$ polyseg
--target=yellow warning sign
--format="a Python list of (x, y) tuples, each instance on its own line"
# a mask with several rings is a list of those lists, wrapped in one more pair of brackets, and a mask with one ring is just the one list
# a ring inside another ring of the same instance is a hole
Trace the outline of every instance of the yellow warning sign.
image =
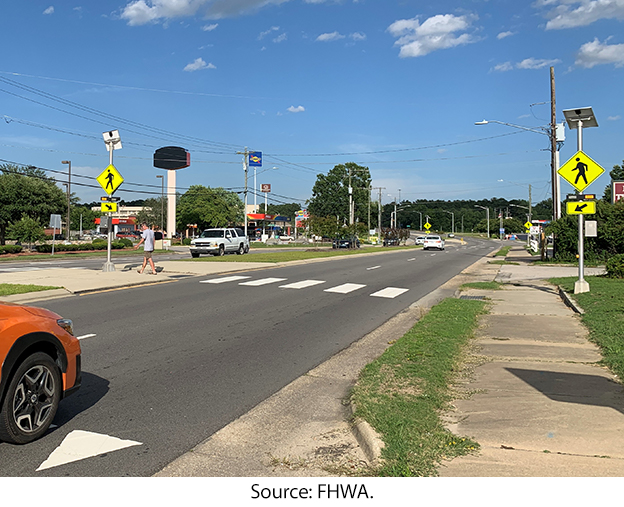
[(532, 227), (532, 223), (528, 221), (524, 224), (524, 226), (526, 229), (530, 229)]
[(596, 214), (596, 201), (567, 201), (566, 204), (567, 215), (580, 214)]
[(424, 224), (424, 226), (427, 231), (431, 228), (431, 224), (428, 222)]
[(123, 183), (124, 179), (114, 166), (111, 163), (96, 179), (97, 181), (105, 191), (110, 195), (116, 191), (119, 186)]
[(104, 202), (102, 203), (101, 204), (101, 212), (117, 212), (118, 210), (118, 203), (114, 202)]
[(579, 150), (575, 155), (566, 162), (557, 172), (575, 188), (579, 191), (583, 191), (604, 172), (604, 169), (583, 152)]

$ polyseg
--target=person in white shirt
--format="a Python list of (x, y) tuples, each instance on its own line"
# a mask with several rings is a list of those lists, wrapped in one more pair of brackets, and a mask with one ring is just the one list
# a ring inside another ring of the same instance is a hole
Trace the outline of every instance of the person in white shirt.
[(156, 275), (157, 273), (152, 257), (152, 254), (154, 250), (154, 231), (148, 228), (147, 224), (143, 223), (141, 226), (142, 230), (142, 238), (138, 244), (134, 248), (135, 250), (139, 248), (140, 245), (144, 243), (144, 258), (143, 262), (142, 267), (137, 270), (139, 274), (142, 274), (148, 262), (151, 266), (152, 272), (151, 274)]

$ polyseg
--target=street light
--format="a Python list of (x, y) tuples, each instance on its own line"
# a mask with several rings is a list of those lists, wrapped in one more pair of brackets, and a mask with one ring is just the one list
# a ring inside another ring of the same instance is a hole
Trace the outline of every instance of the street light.
[(478, 208), (484, 209), (486, 210), (487, 222), (487, 237), (490, 238), (490, 224), (489, 211), (489, 207), (485, 207), (478, 205), (473, 205)]
[(156, 175), (157, 178), (161, 179), (161, 233), (163, 233), (164, 229), (164, 175)]
[(454, 224), (454, 213), (446, 210), (441, 210), (444, 212), (448, 213), (452, 215), (452, 231), (453, 235), (455, 233)]
[(60, 163), (68, 165), (68, 172), (67, 195), (67, 236), (66, 238), (69, 242), (70, 236), (70, 207), (71, 185), (71, 161), (64, 160)]

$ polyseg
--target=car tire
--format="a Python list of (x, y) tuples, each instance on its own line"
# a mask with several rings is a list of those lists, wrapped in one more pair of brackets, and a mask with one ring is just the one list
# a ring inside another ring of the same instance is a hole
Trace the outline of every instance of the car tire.
[(241, 243), (236, 253), (239, 255), (243, 255), (245, 252), (245, 248), (243, 244)]
[(192, 258), (197, 258), (201, 255), (198, 253), (191, 253)]
[(250, 249), (250, 248), (247, 244), (245, 247), (245, 254), (248, 254)]
[(0, 411), (0, 440), (15, 444), (24, 444), (32, 441), (40, 437), (47, 431), (55, 416), (62, 395), (62, 383), (61, 374), (57, 365), (49, 355), (42, 352), (37, 352), (25, 358), (12, 376)]
[(222, 243), (219, 247), (218, 254), (218, 256), (224, 256), (225, 254), (225, 247)]

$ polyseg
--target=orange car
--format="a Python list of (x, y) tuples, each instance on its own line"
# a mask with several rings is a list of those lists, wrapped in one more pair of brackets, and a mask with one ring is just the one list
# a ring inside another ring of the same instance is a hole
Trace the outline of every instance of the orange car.
[(80, 343), (73, 333), (72, 322), (48, 310), (35, 307), (0, 302), (0, 440), (17, 444), (27, 443), (40, 437), (45, 433), (55, 416), (60, 400), (78, 389), (81, 383), (81, 354)]

